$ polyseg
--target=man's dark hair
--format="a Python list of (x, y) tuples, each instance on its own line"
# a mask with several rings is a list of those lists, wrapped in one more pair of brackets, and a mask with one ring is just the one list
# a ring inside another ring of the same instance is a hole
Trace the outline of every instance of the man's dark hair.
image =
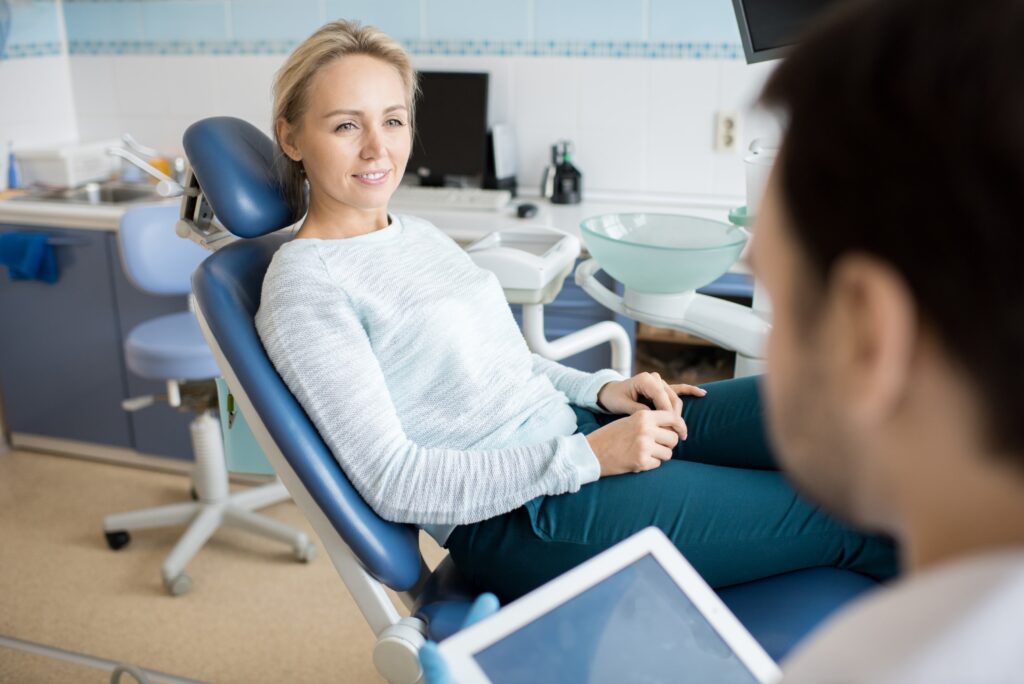
[(885, 261), (901, 274), (914, 297), (923, 323), (933, 330), (949, 354), (972, 378), (987, 419), (992, 448), (1024, 454), (1024, 0), (872, 0), (846, 3), (812, 30), (768, 79), (761, 102), (786, 116), (787, 126), (778, 162), (781, 193), (794, 237), (819, 284), (826, 284), (833, 266), (845, 254), (860, 252)]

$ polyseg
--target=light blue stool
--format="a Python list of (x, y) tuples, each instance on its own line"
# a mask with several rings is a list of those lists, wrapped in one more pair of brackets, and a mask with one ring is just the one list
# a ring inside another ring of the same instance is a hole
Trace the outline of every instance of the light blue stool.
[[(164, 586), (173, 596), (188, 592), (192, 583), (184, 568), (221, 524), (229, 524), (291, 545), (298, 560), (309, 561), (316, 551), (306, 534), (253, 511), (291, 498), (280, 481), (233, 494), (229, 492), (221, 429), (214, 412), (217, 406), (217, 391), (214, 379), (220, 372), (192, 311), (184, 311), (147, 320), (130, 330), (124, 346), (126, 364), (132, 372), (144, 378), (167, 382), (167, 396), (153, 395), (129, 399), (122, 405), (129, 411), (141, 409), (163, 398), (173, 407), (197, 413), (190, 426), (195, 463), (192, 480), (196, 500), (106, 516), (103, 526), (109, 547), (117, 551), (129, 543), (131, 530), (190, 524), (161, 567)], [(190, 293), (190, 274), (209, 254), (197, 245), (177, 237), (174, 230), (179, 211), (178, 207), (162, 205), (131, 208), (123, 215), (118, 236), (123, 268), (129, 280), (140, 290), (154, 295), (180, 295)]]
[[(448, 557), (431, 573), (420, 555), (418, 529), (381, 519), (357, 493), (317, 430), (275, 370), (261, 344), (254, 325), (264, 274), (276, 250), (290, 237), (279, 230), (296, 222), (284, 199), (274, 171), (274, 148), (267, 136), (248, 123), (229, 117), (214, 117), (193, 124), (185, 133), (184, 146), (195, 174), (189, 185), (197, 194), (186, 200), (185, 210), (196, 236), (213, 244), (225, 244), (210, 219), (213, 213), (232, 234), (242, 238), (218, 250), (201, 264), (192, 278), (198, 317), (224, 377), (263, 451), (321, 540), (339, 574), (377, 638), (372, 660), (380, 673), (392, 684), (414, 684), (424, 676), (417, 654), (427, 638), (441, 640), (462, 627), (474, 598), (487, 588), (468, 585)], [(729, 588), (719, 594), (771, 655), (780, 659), (794, 644), (837, 608), (875, 584), (856, 573), (833, 569), (815, 569), (792, 573)], [(411, 616), (404, 618), (384, 588), (393, 589)]]

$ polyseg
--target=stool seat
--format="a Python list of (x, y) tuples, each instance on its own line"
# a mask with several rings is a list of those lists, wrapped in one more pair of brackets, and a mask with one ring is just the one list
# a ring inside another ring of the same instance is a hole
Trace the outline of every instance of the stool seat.
[(203, 336), (195, 315), (189, 311), (158, 317), (144, 322), (131, 330), (125, 343), (125, 363), (132, 372), (144, 378), (158, 380), (196, 380), (216, 377), (220, 375), (213, 355)]

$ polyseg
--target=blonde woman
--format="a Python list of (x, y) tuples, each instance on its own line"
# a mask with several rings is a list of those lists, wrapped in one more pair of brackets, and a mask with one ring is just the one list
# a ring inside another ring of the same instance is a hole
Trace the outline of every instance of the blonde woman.
[(522, 594), (647, 525), (660, 526), (712, 585), (725, 585), (815, 565), (837, 565), (885, 578), (895, 571), (891, 543), (844, 528), (798, 497), (774, 469), (774, 458), (765, 443), (756, 379), (733, 380), (706, 388), (667, 384), (655, 374), (642, 373), (627, 380), (610, 369), (588, 374), (530, 354), (493, 274), (480, 268), (446, 235), (425, 220), (388, 213), (388, 201), (403, 175), (413, 139), (416, 74), (404, 49), (380, 31), (348, 22), (334, 22), (321, 28), (294, 51), (276, 77), (274, 121), (287, 196), (304, 220), (294, 239), (278, 250), (266, 276), (256, 325), (270, 357), (363, 498), (385, 519), (418, 525), (449, 550), (458, 568), (472, 580), (507, 600)]

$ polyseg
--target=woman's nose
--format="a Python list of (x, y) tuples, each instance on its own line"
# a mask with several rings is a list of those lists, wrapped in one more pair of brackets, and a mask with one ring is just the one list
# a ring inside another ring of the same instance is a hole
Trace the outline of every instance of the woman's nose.
[(369, 128), (365, 136), (361, 153), (361, 157), (365, 159), (377, 159), (384, 156), (384, 149), (383, 138), (379, 131), (374, 128)]

